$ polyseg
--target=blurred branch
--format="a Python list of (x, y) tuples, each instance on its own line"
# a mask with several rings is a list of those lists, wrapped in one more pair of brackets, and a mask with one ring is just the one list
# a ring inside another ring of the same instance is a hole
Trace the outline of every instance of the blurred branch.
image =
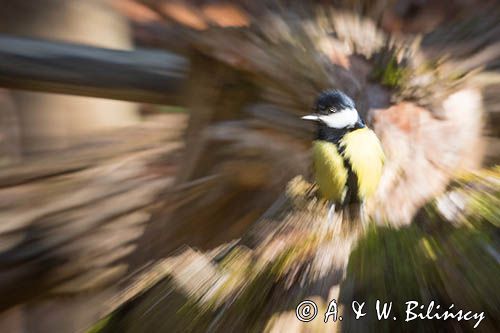
[(47, 41), (11, 37), (4, 35), (0, 35), (0, 86), (7, 88), (87, 96), (150, 103), (175, 105), (179, 103), (178, 98), (187, 66), (187, 62), (179, 56), (165, 52), (148, 50), (122, 51)]

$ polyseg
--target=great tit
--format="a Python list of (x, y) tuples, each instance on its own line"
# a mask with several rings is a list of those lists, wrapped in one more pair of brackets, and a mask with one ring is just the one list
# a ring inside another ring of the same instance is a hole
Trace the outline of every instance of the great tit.
[(313, 164), (315, 180), (321, 196), (332, 204), (329, 216), (335, 207), (361, 207), (364, 200), (374, 193), (381, 178), (385, 156), (380, 141), (374, 132), (366, 126), (357, 111), (354, 101), (342, 91), (336, 90), (328, 90), (321, 93), (314, 104), (314, 113), (301, 118), (317, 122), (317, 134), (313, 144)]

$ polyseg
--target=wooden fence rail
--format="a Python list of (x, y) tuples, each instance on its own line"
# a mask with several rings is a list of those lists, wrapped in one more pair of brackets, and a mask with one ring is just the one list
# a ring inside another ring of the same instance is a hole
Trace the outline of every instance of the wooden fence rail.
[(0, 87), (25, 90), (67, 94), (160, 104), (176, 105), (180, 103), (179, 97), (185, 75), (188, 68), (188, 62), (182, 57), (167, 52), (155, 50), (142, 50), (126, 51), (106, 49), (51, 41), (20, 38), (0, 34)]

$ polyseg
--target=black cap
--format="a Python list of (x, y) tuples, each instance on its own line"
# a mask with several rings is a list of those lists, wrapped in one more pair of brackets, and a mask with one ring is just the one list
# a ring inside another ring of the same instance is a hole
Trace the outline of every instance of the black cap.
[(336, 89), (331, 89), (323, 92), (319, 95), (315, 103), (314, 108), (316, 113), (323, 114), (327, 114), (345, 109), (350, 108), (354, 109), (356, 107), (354, 101), (347, 95), (341, 91)]

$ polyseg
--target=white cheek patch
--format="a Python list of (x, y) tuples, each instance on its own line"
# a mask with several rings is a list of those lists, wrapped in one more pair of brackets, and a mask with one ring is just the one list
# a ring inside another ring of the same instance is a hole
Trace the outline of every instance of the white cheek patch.
[(358, 112), (354, 109), (343, 109), (341, 111), (327, 115), (318, 116), (328, 127), (340, 129), (343, 128), (354, 126), (358, 120)]

